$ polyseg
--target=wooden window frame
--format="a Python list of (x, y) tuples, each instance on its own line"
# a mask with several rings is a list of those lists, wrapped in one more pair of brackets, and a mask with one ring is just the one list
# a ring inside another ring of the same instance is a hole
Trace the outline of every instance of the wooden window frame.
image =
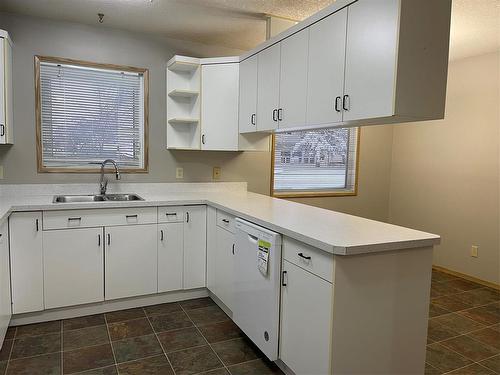
[(128, 168), (120, 169), (121, 173), (133, 174), (138, 173), (149, 173), (149, 69), (111, 64), (105, 64), (73, 59), (56, 57), (35, 55), (34, 60), (35, 94), (35, 107), (36, 141), (37, 165), (38, 173), (100, 173), (100, 167), (85, 168), (65, 167), (47, 167), (43, 165), (42, 150), (42, 137), (41, 132), (42, 120), (41, 97), (41, 88), (40, 65), (45, 62), (50, 63), (74, 65), (91, 68), (121, 71), (143, 74), (144, 106), (143, 131), (144, 140), (143, 155), (143, 168)]
[(342, 190), (342, 189), (326, 191), (316, 191), (312, 190), (308, 191), (292, 192), (276, 192), (274, 189), (274, 178), (275, 156), (275, 148), (276, 144), (275, 139), (275, 134), (272, 134), (271, 145), (271, 168), (270, 191), (270, 196), (278, 198), (305, 198), (328, 197), (341, 197), (358, 196), (359, 167), (360, 155), (360, 149), (361, 127), (357, 127), (356, 154), (355, 177), (354, 190)]

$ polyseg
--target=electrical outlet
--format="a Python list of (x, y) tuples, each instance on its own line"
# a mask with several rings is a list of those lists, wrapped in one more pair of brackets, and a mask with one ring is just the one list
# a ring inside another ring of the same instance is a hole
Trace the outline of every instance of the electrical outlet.
[(4, 177), (4, 171), (3, 166), (0, 165), (0, 179), (3, 179)]
[(479, 247), (474, 245), (471, 248), (471, 257), (476, 257), (477, 259), (478, 255), (478, 251)]
[(184, 175), (183, 168), (179, 167), (177, 168), (176, 169), (176, 179), (183, 179), (184, 177)]
[(221, 177), (221, 168), (219, 167), (213, 167), (213, 180), (219, 180)]

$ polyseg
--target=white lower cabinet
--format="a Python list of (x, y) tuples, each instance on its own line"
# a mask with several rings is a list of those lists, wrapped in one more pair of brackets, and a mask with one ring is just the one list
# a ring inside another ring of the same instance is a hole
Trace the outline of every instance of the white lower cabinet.
[(185, 220), (183, 228), (184, 240), (183, 282), (183, 288), (187, 289), (206, 287), (206, 250), (207, 246), (206, 225), (206, 206), (185, 206)]
[(13, 313), (17, 314), (29, 312), (40, 311), (44, 309), (43, 283), (43, 263), (42, 240), (42, 212), (16, 212), (11, 214), (9, 218), (11, 265), (11, 274)]
[(183, 230), (184, 224), (183, 222), (158, 224), (158, 292), (166, 292), (175, 290), (179, 290), (183, 288), (183, 272), (184, 240)]
[(104, 301), (103, 228), (98, 228), (87, 228), (44, 231), (43, 238), (44, 301), (46, 309)]
[(156, 293), (158, 289), (157, 264), (157, 224), (149, 224), (147, 225), (133, 225), (110, 227), (105, 227), (105, 299), (108, 300)]
[(232, 311), (234, 303), (233, 299), (234, 273), (234, 254), (235, 238), (234, 234), (227, 230), (217, 226), (216, 233), (216, 245), (214, 253), (215, 258), (214, 267), (214, 284), (212, 292)]
[(2, 343), (5, 337), (6, 332), (9, 325), (12, 313), (11, 298), (10, 270), (9, 247), (9, 241), (8, 224), (6, 220), (0, 227), (0, 343)]
[(297, 374), (320, 375), (330, 374), (331, 333), (332, 311), (332, 284), (313, 274), (285, 260), (283, 260), (283, 278), (281, 310), (280, 359)]

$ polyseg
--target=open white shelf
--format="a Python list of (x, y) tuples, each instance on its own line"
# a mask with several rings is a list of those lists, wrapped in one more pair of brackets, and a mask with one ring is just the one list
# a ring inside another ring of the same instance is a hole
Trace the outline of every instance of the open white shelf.
[(199, 119), (197, 118), (181, 118), (177, 117), (179, 118), (172, 118), (168, 120), (168, 123), (172, 125), (181, 124), (191, 125), (196, 125), (199, 123)]
[(199, 68), (199, 64), (195, 63), (187, 62), (173, 62), (172, 64), (168, 66), (169, 71), (186, 72), (190, 72), (194, 71)]
[(169, 96), (173, 98), (177, 97), (178, 98), (194, 98), (198, 96), (200, 91), (181, 89), (174, 89), (168, 93), (168, 97)]

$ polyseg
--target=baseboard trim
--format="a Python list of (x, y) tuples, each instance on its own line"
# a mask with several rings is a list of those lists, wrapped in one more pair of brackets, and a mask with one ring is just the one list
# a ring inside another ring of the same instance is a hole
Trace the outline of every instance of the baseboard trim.
[(63, 308), (46, 310), (37, 312), (13, 315), (9, 326), (15, 326), (71, 318), (89, 315), (98, 314), (114, 311), (132, 308), (147, 306), (164, 303), (175, 302), (208, 296), (208, 291), (205, 287), (198, 289), (177, 291), (123, 299), (102, 302), (84, 305), (72, 306)]
[(483, 280), (475, 277), (445, 268), (445, 267), (433, 265), (433, 269), (454, 276), (460, 277), (473, 282), (498, 290), (500, 290), (500, 285)]

